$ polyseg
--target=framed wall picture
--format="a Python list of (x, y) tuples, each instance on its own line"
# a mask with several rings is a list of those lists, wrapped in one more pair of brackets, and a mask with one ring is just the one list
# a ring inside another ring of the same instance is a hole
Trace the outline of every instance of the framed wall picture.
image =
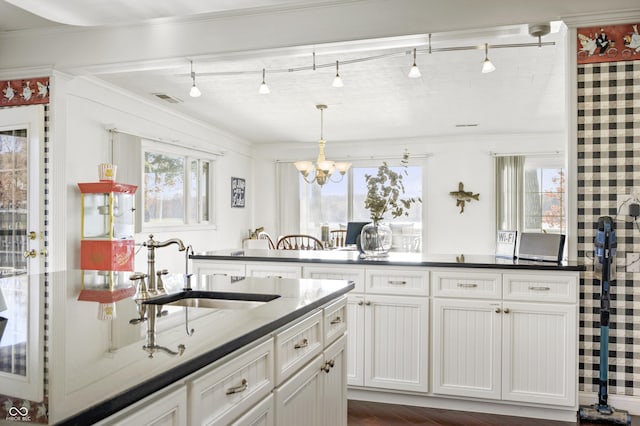
[(496, 251), (495, 253), (496, 257), (500, 257), (513, 259), (515, 257), (515, 253), (517, 237), (517, 231), (511, 231), (499, 230), (497, 233), (496, 247)]
[(231, 177), (231, 208), (245, 208), (245, 199), (246, 183), (245, 178)]

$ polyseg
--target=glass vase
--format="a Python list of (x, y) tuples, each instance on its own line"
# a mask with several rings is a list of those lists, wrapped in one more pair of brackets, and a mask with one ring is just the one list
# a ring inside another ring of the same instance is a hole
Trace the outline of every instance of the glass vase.
[(392, 232), (390, 227), (388, 224), (380, 222), (366, 224), (362, 229), (360, 239), (360, 243), (362, 251), (365, 257), (382, 257), (387, 256), (392, 244)]

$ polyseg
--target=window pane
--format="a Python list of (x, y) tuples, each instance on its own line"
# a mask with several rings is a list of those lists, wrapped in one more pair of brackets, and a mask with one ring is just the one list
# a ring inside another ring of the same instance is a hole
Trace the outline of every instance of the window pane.
[(185, 204), (184, 195), (185, 188), (184, 184), (185, 162), (184, 158), (149, 152), (145, 152), (144, 194), (145, 216), (145, 223), (184, 223), (184, 208)]
[(188, 207), (189, 215), (189, 223), (197, 223), (198, 219), (198, 200), (197, 196), (198, 192), (198, 162), (199, 161), (195, 160), (190, 161), (189, 180), (190, 191), (188, 199), (189, 201)]
[(346, 176), (340, 182), (335, 182), (330, 181), (321, 187), (315, 183), (311, 184), (306, 183), (300, 176), (300, 219), (301, 233), (312, 235), (320, 237), (321, 225), (325, 223), (329, 224), (330, 229), (339, 229), (341, 224), (345, 226), (348, 220), (347, 216), (348, 198), (348, 180)]
[(565, 202), (565, 183), (564, 170), (560, 168), (538, 168), (525, 171), (525, 231), (530, 232), (541, 232), (564, 233), (566, 229), (565, 222), (565, 211), (566, 207)]
[(200, 196), (201, 200), (200, 204), (201, 214), (200, 220), (203, 222), (207, 222), (210, 220), (209, 213), (209, 193), (210, 171), (210, 163), (207, 161), (202, 161), (202, 169), (200, 179)]

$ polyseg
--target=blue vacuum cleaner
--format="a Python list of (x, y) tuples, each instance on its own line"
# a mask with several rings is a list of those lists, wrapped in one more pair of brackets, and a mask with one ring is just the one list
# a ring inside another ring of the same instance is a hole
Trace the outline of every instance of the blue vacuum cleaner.
[(616, 410), (608, 404), (608, 363), (609, 341), (610, 299), (610, 289), (612, 270), (615, 266), (616, 249), (617, 245), (614, 223), (611, 217), (599, 217), (595, 241), (595, 271), (601, 275), (600, 318), (600, 337), (599, 342), (600, 356), (598, 404), (579, 407), (579, 422), (591, 422), (621, 425), (631, 425), (631, 417), (628, 412), (621, 410)]

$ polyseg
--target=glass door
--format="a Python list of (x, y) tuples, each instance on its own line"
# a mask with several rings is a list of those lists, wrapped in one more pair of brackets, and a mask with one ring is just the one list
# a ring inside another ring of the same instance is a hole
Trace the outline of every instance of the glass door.
[[(44, 373), (43, 364), (43, 286), (39, 274), (44, 271), (45, 248), (43, 223), (44, 187), (42, 160), (42, 146), (44, 130), (44, 107), (39, 105), (0, 109), (0, 394), (40, 402), (43, 398)], [(14, 412), (21, 407), (9, 407)]]
[(36, 274), (40, 272), (44, 262), (44, 238), (42, 226), (41, 189), (40, 145), (43, 131), (43, 106), (18, 107), (0, 110), (0, 276), (12, 276), (26, 274)]

